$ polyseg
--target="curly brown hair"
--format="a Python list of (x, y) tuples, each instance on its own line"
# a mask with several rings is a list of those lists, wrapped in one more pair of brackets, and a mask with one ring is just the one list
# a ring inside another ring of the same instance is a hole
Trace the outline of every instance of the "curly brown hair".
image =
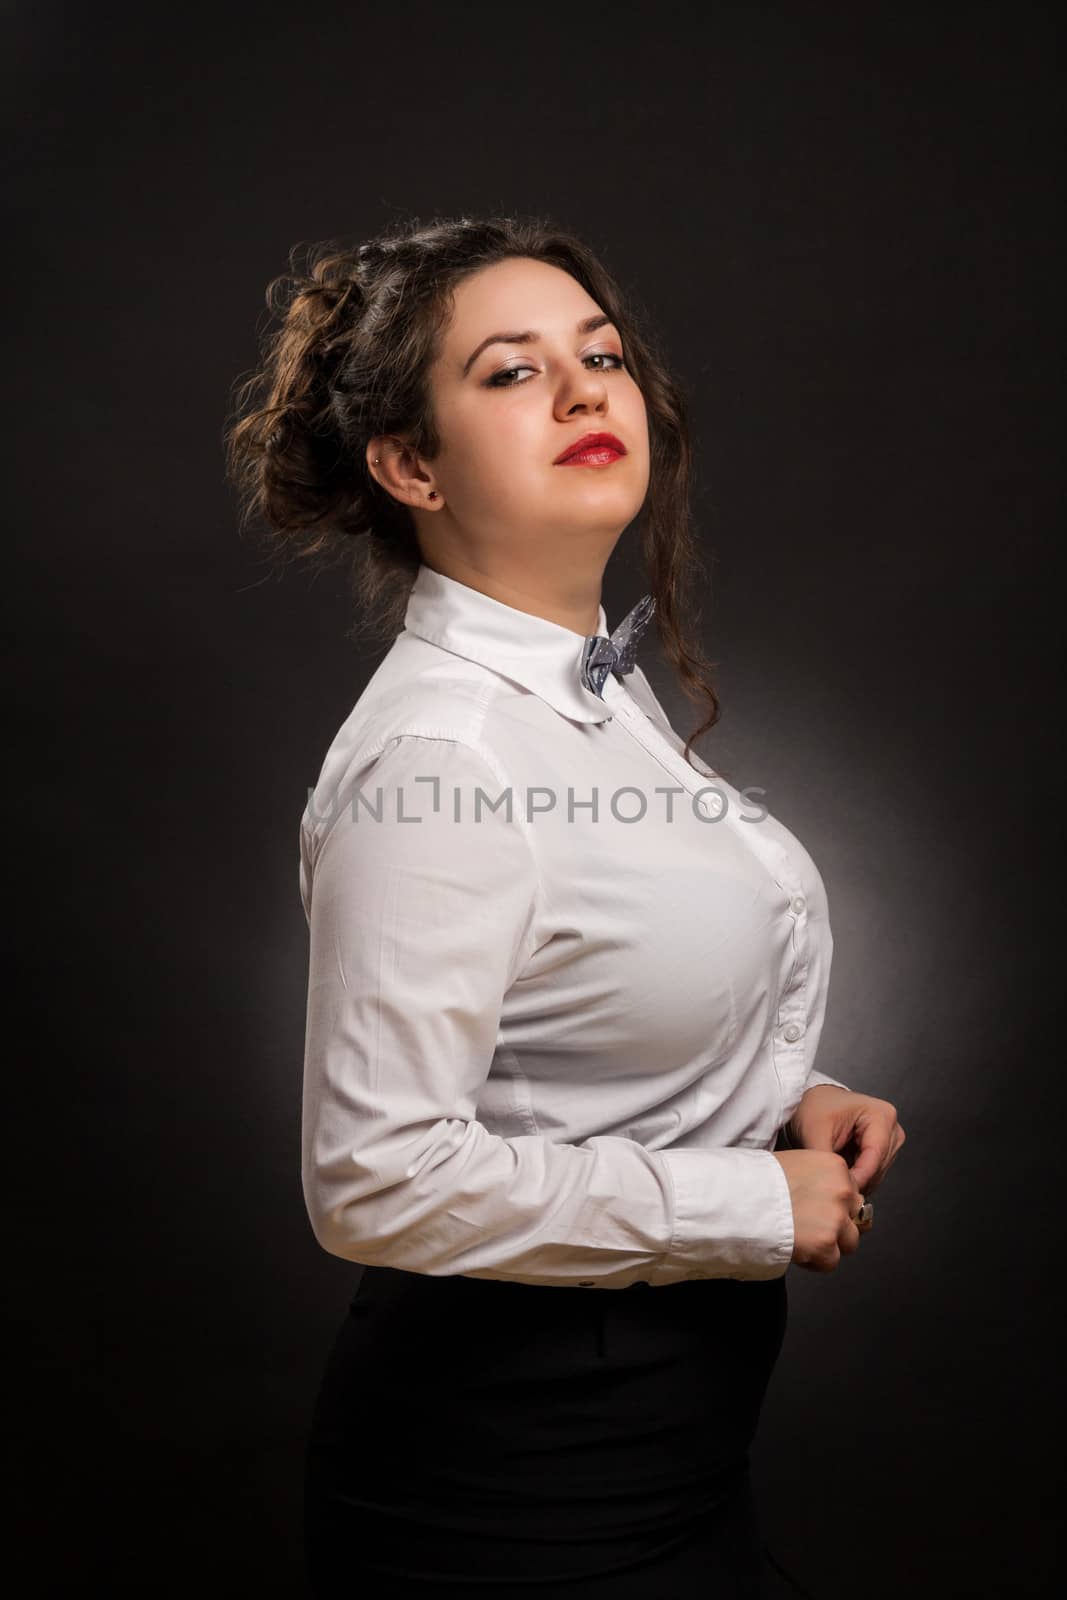
[(309, 246), (303, 268), (298, 263), (300, 244), (289, 252), (289, 272), (270, 280), (266, 304), (280, 324), (263, 336), (259, 369), (236, 386), (224, 433), (227, 473), (239, 493), (241, 531), (254, 519), (264, 524), (268, 549), (285, 557), (306, 557), (319, 567), (343, 559), (350, 563), (352, 588), (365, 620), (356, 630), (385, 647), (402, 631), (407, 600), (422, 558), (411, 512), (381, 486), (367, 469), (366, 445), (377, 434), (401, 434), (417, 454), (432, 462), (441, 445), (429, 399), (428, 378), (452, 312), (452, 293), (461, 282), (493, 263), (516, 257), (530, 257), (560, 267), (579, 282), (619, 329), (632, 376), (643, 394), (649, 423), (651, 479), (641, 514), (641, 550), (660, 643), (688, 698), (707, 712), (685, 743), (684, 755), (719, 720), (720, 708), (709, 663), (696, 642), (699, 597), (709, 580), (694, 534), (690, 506), (691, 447), (687, 403), (640, 311), (584, 242), (542, 217), (496, 216), (397, 221), (375, 238), (349, 248), (333, 239)]

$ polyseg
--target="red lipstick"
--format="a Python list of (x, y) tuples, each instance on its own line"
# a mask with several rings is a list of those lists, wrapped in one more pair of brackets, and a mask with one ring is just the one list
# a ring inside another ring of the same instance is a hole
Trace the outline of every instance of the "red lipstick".
[(592, 432), (584, 435), (567, 447), (556, 459), (554, 464), (582, 465), (600, 466), (608, 465), (627, 453), (626, 448), (616, 436), (608, 432)]

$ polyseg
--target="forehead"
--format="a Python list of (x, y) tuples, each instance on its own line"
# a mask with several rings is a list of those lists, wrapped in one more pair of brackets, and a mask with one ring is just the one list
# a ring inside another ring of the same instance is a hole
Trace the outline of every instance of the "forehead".
[(547, 332), (554, 327), (564, 330), (600, 308), (581, 284), (563, 269), (549, 263), (527, 258), (515, 258), (492, 264), (460, 283), (454, 292), (454, 310), (445, 340), (448, 348), (500, 329), (534, 329)]

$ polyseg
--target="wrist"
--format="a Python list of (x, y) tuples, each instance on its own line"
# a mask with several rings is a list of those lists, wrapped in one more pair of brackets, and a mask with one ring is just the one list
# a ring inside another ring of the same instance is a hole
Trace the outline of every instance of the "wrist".
[(794, 1121), (803, 1108), (805, 1102), (810, 1095), (832, 1093), (849, 1095), (852, 1091), (842, 1085), (821, 1083), (812, 1085), (803, 1091), (800, 1103), (795, 1109), (792, 1117), (779, 1129), (775, 1148), (779, 1150), (800, 1149), (806, 1148), (803, 1138)]
[(830, 1094), (837, 1095), (843, 1094), (849, 1095), (853, 1092), (842, 1085), (822, 1083), (809, 1085), (803, 1092), (800, 1103), (794, 1112), (794, 1116), (811, 1094), (825, 1096)]

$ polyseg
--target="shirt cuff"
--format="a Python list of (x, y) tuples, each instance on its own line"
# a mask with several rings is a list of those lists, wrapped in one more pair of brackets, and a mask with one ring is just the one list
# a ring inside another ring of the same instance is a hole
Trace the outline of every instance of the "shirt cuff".
[(781, 1165), (771, 1151), (736, 1145), (705, 1150), (691, 1147), (671, 1148), (656, 1152), (666, 1165), (674, 1189), (675, 1220), (669, 1255), (664, 1265), (672, 1277), (765, 1279), (783, 1276), (792, 1258), (795, 1243), (793, 1213), (788, 1181)]
[(848, 1090), (848, 1086), (833, 1078), (828, 1075), (813, 1069), (809, 1074), (805, 1085), (805, 1089), (820, 1085), (833, 1086)]

